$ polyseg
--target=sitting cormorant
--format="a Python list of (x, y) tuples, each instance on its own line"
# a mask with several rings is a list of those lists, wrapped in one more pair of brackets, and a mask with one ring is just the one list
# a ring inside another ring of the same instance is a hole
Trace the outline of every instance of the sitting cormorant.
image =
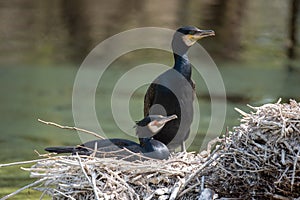
[(44, 149), (49, 152), (62, 153), (69, 153), (83, 155), (90, 155), (94, 153), (96, 157), (115, 157), (118, 159), (123, 159), (129, 161), (139, 160), (143, 160), (147, 157), (157, 159), (166, 159), (169, 157), (170, 153), (167, 147), (162, 143), (152, 138), (155, 134), (159, 132), (167, 122), (177, 118), (177, 116), (173, 115), (166, 117), (159, 115), (150, 115), (141, 120), (136, 122), (136, 133), (140, 140), (140, 144), (134, 142), (129, 140), (123, 139), (110, 139), (96, 140), (90, 141), (78, 146), (74, 146), (50, 147)]
[(176, 114), (179, 118), (165, 125), (159, 133), (154, 136), (154, 139), (158, 140), (166, 144), (171, 151), (174, 151), (177, 147), (181, 145), (181, 150), (185, 151), (184, 141), (188, 138), (193, 117), (193, 102), (195, 90), (195, 85), (191, 77), (192, 68), (187, 55), (188, 49), (198, 40), (202, 38), (215, 35), (214, 31), (210, 30), (201, 30), (193, 26), (186, 26), (178, 29), (173, 36), (172, 47), (175, 63), (173, 68), (163, 73), (154, 80), (149, 87), (144, 98), (144, 116), (150, 115), (167, 115)]

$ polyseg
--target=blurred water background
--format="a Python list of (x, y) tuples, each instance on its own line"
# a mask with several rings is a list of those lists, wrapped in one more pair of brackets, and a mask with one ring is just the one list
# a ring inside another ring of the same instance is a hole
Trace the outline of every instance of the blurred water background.
[[(282, 1), (278, 0), (226, 0), (199, 0), (195, 1), (187, 0), (130, 0), (126, 1), (82, 0), (24, 1), (18, 0), (0, 1), (0, 86), (1, 90), (0, 105), (0, 143), (1, 147), (0, 163), (39, 158), (34, 150), (44, 154), (43, 148), (47, 146), (80, 144), (80, 139), (76, 133), (47, 126), (36, 121), (39, 118), (70, 126), (74, 125), (72, 113), (72, 88), (77, 71), (87, 54), (102, 41), (120, 32), (139, 27), (159, 27), (175, 29), (183, 25), (194, 25), (203, 29), (213, 29), (216, 33), (215, 37), (200, 41), (217, 65), (225, 84), (227, 99), (227, 111), (224, 130), (238, 124), (239, 114), (234, 111), (234, 106), (249, 111), (246, 104), (257, 105), (270, 102), (276, 102), (280, 97), (284, 103), (291, 98), (300, 101), (300, 77), (298, 34), (299, 20), (299, 0)], [(102, 80), (99, 84), (96, 95), (96, 102), (97, 117), (108, 137), (118, 137), (136, 139), (122, 133), (114, 121), (110, 107), (111, 90), (121, 76), (135, 66), (146, 63), (161, 63), (169, 66), (173, 65), (172, 54), (151, 48), (132, 52), (120, 57), (106, 70)], [(201, 113), (200, 125), (195, 140), (188, 150), (197, 151), (201, 145), (210, 120), (210, 96), (201, 75), (195, 73), (193, 77), (197, 85), (197, 92)], [(0, 197), (32, 181), (26, 172), (21, 171), (18, 167), (0, 168)], [(130, 103), (130, 112), (134, 120), (142, 118), (143, 96), (147, 87), (142, 87), (133, 94)], [(27, 190), (14, 199), (36, 199), (39, 195), (31, 190)]]

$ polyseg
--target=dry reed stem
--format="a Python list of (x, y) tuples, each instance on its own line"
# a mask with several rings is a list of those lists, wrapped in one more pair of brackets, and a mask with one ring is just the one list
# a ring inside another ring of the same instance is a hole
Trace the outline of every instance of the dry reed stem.
[(105, 139), (105, 138), (94, 132), (90, 131), (80, 128), (67, 126), (58, 124), (53, 122), (41, 120), (42, 119), (38, 119), (38, 121), (44, 124), (53, 126), (63, 129), (74, 130), (79, 131), (84, 133), (89, 134), (101, 139)]
[(204, 169), (206, 171), (202, 173), (207, 175), (206, 186), (215, 190), (220, 196), (249, 199), (287, 199), (300, 198), (300, 160), (299, 156), (300, 152), (300, 104), (293, 100), (288, 103), (281, 104), (280, 100), (274, 104), (266, 104), (259, 107), (248, 106), (255, 111), (250, 113), (235, 109), (242, 115), (241, 124), (233, 128), (226, 140), (224, 149), (218, 152), (219, 159), (212, 163), (213, 167)]

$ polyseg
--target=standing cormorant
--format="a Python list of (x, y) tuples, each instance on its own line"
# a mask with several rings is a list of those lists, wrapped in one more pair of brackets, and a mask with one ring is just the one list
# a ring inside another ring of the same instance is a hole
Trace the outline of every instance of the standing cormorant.
[(49, 152), (60, 153), (69, 153), (83, 155), (90, 155), (94, 153), (96, 157), (115, 157), (118, 159), (123, 159), (129, 161), (140, 160), (144, 160), (143, 156), (144, 157), (152, 158), (157, 159), (166, 159), (169, 157), (170, 153), (167, 147), (163, 143), (152, 138), (156, 134), (161, 130), (166, 123), (172, 120), (177, 118), (177, 116), (173, 115), (166, 117), (159, 115), (150, 115), (141, 120), (136, 122), (136, 133), (140, 140), (140, 144), (134, 142), (129, 140), (123, 139), (108, 139), (96, 140), (90, 141), (78, 146), (48, 147), (44, 149)]
[(172, 47), (175, 63), (173, 68), (163, 73), (154, 80), (149, 87), (144, 98), (144, 117), (150, 114), (158, 115), (170, 115), (174, 114), (178, 116), (178, 119), (172, 121), (164, 126), (160, 132), (154, 136), (154, 139), (158, 140), (166, 144), (171, 151), (174, 151), (177, 147), (181, 145), (181, 150), (185, 151), (184, 141), (188, 138), (193, 117), (193, 102), (195, 90), (195, 85), (191, 77), (191, 73), (192, 71), (190, 62), (187, 55), (188, 49), (198, 40), (202, 38), (215, 35), (214, 31), (210, 30), (201, 30), (193, 26), (186, 26), (178, 29), (173, 36)]

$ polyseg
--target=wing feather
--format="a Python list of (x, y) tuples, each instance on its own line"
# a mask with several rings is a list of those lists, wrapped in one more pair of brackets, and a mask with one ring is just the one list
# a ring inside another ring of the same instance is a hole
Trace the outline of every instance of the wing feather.
[(153, 103), (155, 96), (156, 86), (158, 86), (154, 83), (151, 83), (151, 84), (147, 90), (147, 91), (144, 98), (144, 117), (148, 116), (149, 114), (150, 109), (153, 104)]

